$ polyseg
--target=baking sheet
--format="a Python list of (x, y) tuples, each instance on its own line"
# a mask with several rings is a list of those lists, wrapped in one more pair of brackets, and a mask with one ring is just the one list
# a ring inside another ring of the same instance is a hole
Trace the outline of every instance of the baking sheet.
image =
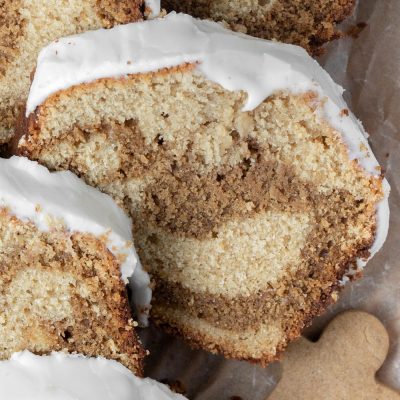
[[(370, 141), (375, 154), (387, 172), (387, 176), (392, 188), (390, 199), (391, 219), (389, 235), (384, 247), (366, 267), (363, 279), (347, 285), (341, 295), (338, 303), (330, 308), (326, 314), (315, 320), (312, 326), (305, 332), (305, 336), (316, 337), (327, 323), (339, 312), (349, 309), (360, 309), (376, 315), (388, 329), (391, 339), (390, 354), (378, 374), (378, 379), (400, 391), (400, 200), (400, 106), (400, 0), (360, 0), (353, 18), (346, 22), (342, 29), (356, 31), (353, 27), (366, 25), (356, 39), (353, 35), (330, 44), (326, 53), (319, 61), (340, 85), (346, 89), (345, 97), (350, 107), (363, 123), (370, 136)], [(203, 400), (225, 400), (238, 398), (253, 400), (265, 399), (279, 380), (281, 371), (279, 363), (275, 363), (264, 369), (245, 362), (229, 361), (202, 351), (192, 350), (181, 341), (165, 335), (154, 328), (140, 332), (144, 343), (151, 353), (147, 361), (146, 374), (156, 379), (168, 382), (182, 388), (190, 399)]]

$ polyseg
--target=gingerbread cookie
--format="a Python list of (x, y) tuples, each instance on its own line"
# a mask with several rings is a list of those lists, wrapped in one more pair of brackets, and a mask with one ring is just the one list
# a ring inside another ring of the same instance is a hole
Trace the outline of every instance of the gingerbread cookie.
[(383, 325), (373, 316), (364, 312), (350, 311), (337, 316), (329, 325), (318, 342), (314, 343), (302, 338), (289, 347), (283, 360), (283, 369), (282, 378), (268, 400), (369, 400), (400, 400), (400, 394), (378, 382), (375, 377), (376, 372), (381, 366), (386, 358), (389, 346), (388, 334)]

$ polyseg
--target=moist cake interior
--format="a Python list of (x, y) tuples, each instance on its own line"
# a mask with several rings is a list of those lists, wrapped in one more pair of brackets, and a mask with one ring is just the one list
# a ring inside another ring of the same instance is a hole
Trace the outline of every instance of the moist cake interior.
[(118, 361), (137, 374), (141, 375), (143, 351), (134, 331), (134, 324), (131, 318), (125, 287), (121, 279), (120, 267), (103, 242), (90, 235), (79, 233), (69, 234), (60, 225), (49, 232), (40, 232), (32, 222), (24, 222), (9, 214), (8, 210), (3, 207), (0, 211), (0, 307), (2, 311), (0, 318), (0, 359), (8, 359), (15, 352), (26, 350), (39, 354), (46, 354), (56, 351), (76, 352), (89, 356), (101, 356)]
[(381, 179), (369, 176), (353, 161), (349, 161), (347, 150), (339, 134), (315, 112), (323, 104), (312, 92), (296, 96), (285, 91), (275, 93), (253, 111), (242, 112), (247, 95), (243, 92), (231, 92), (207, 80), (189, 65), (153, 73), (132, 75), (125, 79), (105, 79), (71, 88), (50, 97), (28, 120), (30, 136), (20, 147), (20, 152), (56, 170), (69, 169), (112, 196), (131, 213), (134, 223), (135, 244), (144, 267), (152, 274), (155, 284), (152, 312), (153, 320), (173, 332), (182, 334), (193, 344), (233, 357), (267, 363), (275, 359), (290, 339), (297, 337), (304, 326), (336, 298), (338, 283), (351, 263), (358, 257), (366, 257), (374, 240), (376, 225), (376, 204), (381, 198)]

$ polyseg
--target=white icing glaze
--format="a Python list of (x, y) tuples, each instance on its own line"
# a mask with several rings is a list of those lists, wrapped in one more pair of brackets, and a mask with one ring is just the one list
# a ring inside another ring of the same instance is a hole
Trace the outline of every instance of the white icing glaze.
[(377, 208), (377, 224), (378, 228), (376, 232), (375, 240), (373, 244), (369, 250), (370, 255), (369, 258), (364, 260), (360, 259), (357, 260), (357, 264), (359, 268), (363, 268), (366, 264), (368, 260), (372, 258), (381, 248), (386, 240), (388, 233), (389, 228), (390, 212), (388, 203), (388, 199), (390, 192), (390, 185), (385, 178), (382, 183), (383, 185), (384, 197), (378, 205)]
[[(121, 26), (108, 30), (92, 31), (62, 39), (43, 49), (39, 56), (35, 75), (28, 99), (26, 115), (31, 113), (51, 95), (59, 91), (78, 84), (106, 77), (121, 77), (131, 74), (153, 71), (186, 63), (196, 63), (196, 70), (210, 80), (221, 85), (228, 90), (234, 91), (243, 90), (249, 95), (242, 111), (253, 110), (270, 95), (279, 90), (286, 90), (296, 94), (312, 91), (325, 103), (318, 111), (318, 115), (329, 122), (340, 134), (348, 150), (349, 158), (358, 162), (361, 167), (374, 176), (379, 176), (381, 172), (379, 165), (368, 144), (367, 136), (361, 124), (351, 112), (343, 113), (348, 108), (342, 97), (343, 89), (333, 81), (327, 73), (300, 47), (263, 40), (232, 32), (213, 22), (198, 20), (183, 14), (170, 13), (166, 18)], [(388, 231), (388, 203), (389, 185), (384, 181), (385, 197), (378, 207), (377, 211), (379, 223), (376, 241), (370, 253), (376, 252), (382, 245)]]
[(149, 18), (153, 18), (157, 17), (160, 13), (161, 9), (160, 0), (146, 0), (145, 3), (145, 5), (146, 9), (150, 9), (151, 11), (151, 12), (148, 16)]
[(6, 400), (175, 400), (185, 400), (183, 396), (173, 393), (167, 386), (149, 378), (143, 379), (135, 376), (126, 368), (117, 362), (101, 358), (88, 358), (81, 355), (69, 355), (62, 353), (53, 353), (47, 356), (38, 356), (26, 351), (13, 354), (10, 360), (0, 362), (0, 398)]
[(121, 276), (124, 281), (129, 280), (135, 292), (135, 304), (137, 308), (149, 307), (151, 296), (151, 290), (149, 286), (149, 277), (138, 262), (138, 258), (134, 248), (131, 229), (131, 220), (115, 203), (111, 197), (87, 185), (80, 179), (70, 172), (50, 172), (44, 167), (23, 157), (13, 157), (9, 159), (0, 159), (0, 207), (5, 207), (20, 220), (33, 222), (40, 230), (47, 231), (51, 229), (52, 223), (60, 221), (69, 232), (86, 232), (98, 237), (105, 236), (108, 249), (121, 261)]

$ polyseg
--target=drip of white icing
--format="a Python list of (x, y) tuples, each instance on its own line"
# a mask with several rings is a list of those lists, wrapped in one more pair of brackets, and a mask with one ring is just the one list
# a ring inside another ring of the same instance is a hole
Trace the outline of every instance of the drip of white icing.
[[(135, 305), (137, 309), (149, 308), (151, 293), (148, 274), (142, 269), (134, 248), (131, 229), (131, 221), (109, 196), (87, 185), (80, 179), (70, 172), (50, 172), (44, 167), (23, 157), (13, 157), (9, 159), (0, 159), (0, 208), (6, 208), (19, 219), (25, 221), (32, 221), (40, 230), (45, 231), (51, 230), (53, 223), (61, 223), (67, 231), (89, 233), (98, 237), (104, 237), (108, 248), (121, 263), (121, 277), (125, 282), (130, 281), (135, 293)], [(141, 322), (145, 320), (145, 315), (142, 315)]]
[(81, 355), (69, 355), (62, 353), (53, 353), (47, 356), (38, 356), (26, 351), (13, 354), (10, 360), (0, 362), (0, 398), (6, 400), (140, 400), (185, 400), (183, 396), (173, 393), (167, 386), (149, 378), (143, 379), (135, 376), (126, 368), (117, 362), (101, 358), (88, 358)]
[(149, 18), (153, 18), (157, 17), (160, 13), (161, 9), (160, 0), (146, 0), (145, 3), (145, 5), (146, 9), (150, 9), (151, 11), (151, 12), (148, 16)]
[[(210, 80), (232, 91), (245, 91), (248, 95), (243, 111), (253, 110), (269, 96), (275, 92), (284, 90), (296, 94), (310, 92), (315, 93), (323, 103), (318, 112), (321, 118), (325, 119), (340, 133), (347, 148), (350, 160), (357, 160), (358, 164), (373, 176), (380, 176), (381, 170), (368, 144), (367, 136), (361, 124), (349, 110), (342, 97), (343, 89), (333, 81), (327, 73), (300, 47), (263, 40), (232, 32), (213, 22), (198, 20), (183, 14), (170, 13), (166, 18), (120, 26), (107, 30), (98, 30), (61, 39), (42, 50), (39, 56), (35, 75), (28, 98), (26, 114), (28, 116), (52, 94), (75, 85), (107, 77), (121, 77), (131, 74), (148, 72), (189, 63), (196, 63), (196, 70)], [(388, 230), (388, 202), (389, 186), (385, 180), (384, 185), (385, 195), (377, 210), (379, 224), (376, 241), (370, 253), (376, 252), (382, 246)]]

